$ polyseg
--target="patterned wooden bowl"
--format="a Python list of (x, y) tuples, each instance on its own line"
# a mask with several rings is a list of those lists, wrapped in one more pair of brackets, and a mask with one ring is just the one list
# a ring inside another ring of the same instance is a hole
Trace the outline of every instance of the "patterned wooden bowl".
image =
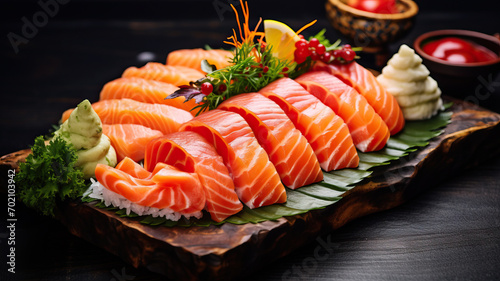
[(365, 49), (380, 49), (384, 48), (389, 44), (397, 40), (409, 32), (413, 25), (415, 17), (418, 12), (418, 7), (416, 3), (410, 0), (397, 0), (396, 3), (399, 13), (391, 14), (381, 14), (368, 12), (356, 9), (346, 4), (347, 0), (327, 0), (325, 7), (326, 7), (327, 16), (334, 28), (351, 41), (352, 45), (362, 47)]

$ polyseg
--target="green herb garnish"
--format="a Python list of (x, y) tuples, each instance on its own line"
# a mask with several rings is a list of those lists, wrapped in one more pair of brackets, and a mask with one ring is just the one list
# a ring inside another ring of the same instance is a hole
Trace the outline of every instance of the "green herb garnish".
[(243, 23), (240, 22), (240, 18), (235, 7), (231, 3), (231, 6), (235, 14), (238, 25), (239, 34), (233, 28), (233, 35), (227, 38), (229, 40), (224, 42), (234, 47), (234, 56), (230, 61), (232, 65), (219, 70), (216, 69), (206, 61), (203, 61), (201, 67), (207, 73), (205, 77), (189, 84), (180, 86), (178, 90), (165, 98), (168, 99), (184, 96), (186, 100), (194, 99), (199, 105), (192, 109), (197, 111), (197, 115), (205, 111), (214, 109), (225, 100), (231, 97), (242, 93), (255, 92), (278, 78), (291, 76), (295, 70), (302, 70), (305, 68), (297, 67), (297, 63), (292, 61), (282, 60), (273, 56), (271, 50), (272, 46), (264, 46), (263, 37), (265, 33), (256, 31), (262, 21), (261, 18), (252, 31), (249, 26), (249, 15), (248, 4), (240, 1), (243, 14)]
[[(183, 96), (187, 99), (195, 98), (199, 105), (194, 108), (198, 110), (197, 114), (205, 111), (214, 109), (225, 100), (231, 97), (242, 93), (255, 92), (259, 90), (276, 79), (283, 77), (287, 77), (294, 72), (296, 64), (290, 61), (281, 60), (273, 56), (271, 48), (267, 48), (258, 43), (252, 43), (244, 42), (240, 47), (235, 50), (235, 54), (231, 61), (232, 65), (219, 70), (215, 69), (205, 61), (201, 64), (203, 68), (207, 73), (206, 77), (192, 83), (188, 86), (181, 86), (179, 90), (175, 92), (167, 98), (174, 98), (179, 96)], [(205, 87), (208, 82), (211, 86)]]
[(44, 215), (54, 216), (54, 212), (58, 200), (62, 201), (66, 199), (75, 199), (81, 197), (86, 188), (83, 172), (74, 166), (77, 159), (76, 151), (72, 146), (58, 136), (46, 145), (43, 136), (38, 136), (32, 148), (32, 153), (26, 159), (26, 163), (20, 163), (20, 172), (16, 174), (15, 180), (18, 185), (18, 195), (20, 200), (26, 205), (38, 211)]

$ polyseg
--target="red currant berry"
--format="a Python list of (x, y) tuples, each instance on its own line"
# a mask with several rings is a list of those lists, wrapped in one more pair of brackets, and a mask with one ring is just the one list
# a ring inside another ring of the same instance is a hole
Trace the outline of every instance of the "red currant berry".
[(341, 50), (333, 50), (332, 54), (331, 54), (334, 58), (338, 58), (340, 56), (341, 52)]
[(205, 95), (209, 95), (213, 90), (213, 85), (211, 84), (212, 83), (206, 82), (201, 85), (201, 93)]
[(341, 56), (344, 60), (349, 61), (355, 60), (354, 59), (356, 55), (354, 51), (351, 50), (353, 49), (346, 49), (342, 52)]
[(300, 39), (304, 39), (304, 36), (301, 34), (298, 35)]
[(323, 56), (322, 61), (326, 63), (329, 63), (332, 58), (332, 56), (330, 52), (327, 52), (322, 55)]
[(310, 56), (312, 60), (318, 60), (319, 58), (319, 56), (317, 52), (313, 51), (312, 52)]
[(220, 84), (218, 88), (220, 92), (222, 92), (226, 91), (227, 88), (225, 84)]
[(308, 48), (304, 50), (304, 52), (306, 55), (306, 57), (310, 56), (312, 54), (312, 50)]
[(294, 57), (295, 61), (299, 64), (305, 61), (307, 57), (307, 56), (303, 50), (296, 49), (294, 53)]
[(295, 58), (295, 62), (298, 64), (300, 64), (304, 62), (305, 62), (306, 59), (302, 57), (298, 57), (300, 58)]
[(288, 67), (284, 67), (282, 71), (285, 72), (289, 71), (289, 68)]
[(262, 70), (263, 73), (267, 73), (269, 69), (269, 67), (268, 66), (264, 66)]
[(304, 49), (308, 48), (308, 42), (304, 39), (300, 39), (302, 40), (297, 41), (295, 44), (296, 49)]
[(351, 49), (351, 45), (350, 44), (346, 44), (342, 46), (344, 47), (342, 48), (347, 49)]
[(311, 50), (307, 48), (306, 49), (300, 50), (299, 51), (303, 57), (304, 56), (306, 58), (311, 55)]
[(325, 53), (326, 49), (326, 47), (322, 44), (318, 44), (315, 49), (318, 54), (321, 55)]
[(319, 45), (319, 40), (316, 38), (312, 38), (309, 42), (309, 47), (315, 48), (316, 47)]

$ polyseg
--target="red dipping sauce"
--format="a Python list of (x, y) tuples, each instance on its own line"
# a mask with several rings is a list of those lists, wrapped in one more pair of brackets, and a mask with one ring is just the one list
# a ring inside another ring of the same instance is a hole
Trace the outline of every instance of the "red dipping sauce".
[(393, 14), (398, 12), (396, 5), (396, 0), (348, 0), (346, 4), (356, 9), (368, 12), (382, 14)]
[(467, 40), (456, 37), (447, 37), (427, 43), (421, 48), (424, 52), (433, 57), (453, 63), (460, 64), (469, 63), (486, 62), (498, 59), (498, 55), (487, 48)]

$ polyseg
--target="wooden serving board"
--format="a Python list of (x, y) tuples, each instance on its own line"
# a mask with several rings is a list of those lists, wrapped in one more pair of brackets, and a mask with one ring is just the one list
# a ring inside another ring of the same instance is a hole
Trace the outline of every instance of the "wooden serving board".
[[(452, 122), (445, 128), (445, 133), (433, 139), (429, 145), (387, 166), (377, 168), (372, 176), (344, 194), (342, 199), (329, 207), (304, 214), (256, 224), (235, 225), (227, 223), (219, 226), (201, 227), (157, 227), (144, 225), (133, 219), (119, 217), (112, 212), (94, 207), (92, 203), (62, 203), (59, 207), (57, 217), (73, 234), (101, 247), (123, 259), (135, 267), (145, 267), (175, 280), (228, 280), (247, 275), (265, 265), (291, 252), (301, 246), (315, 239), (318, 235), (334, 230), (359, 217), (398, 206), (428, 188), (434, 186), (465, 168), (472, 167), (483, 161), (500, 153), (500, 115), (465, 102), (446, 98), (454, 102), (452, 108)], [(3, 175), (7, 175), (6, 169), (18, 168), (18, 162), (24, 160), (31, 150), (23, 150), (0, 158), (0, 166)]]

